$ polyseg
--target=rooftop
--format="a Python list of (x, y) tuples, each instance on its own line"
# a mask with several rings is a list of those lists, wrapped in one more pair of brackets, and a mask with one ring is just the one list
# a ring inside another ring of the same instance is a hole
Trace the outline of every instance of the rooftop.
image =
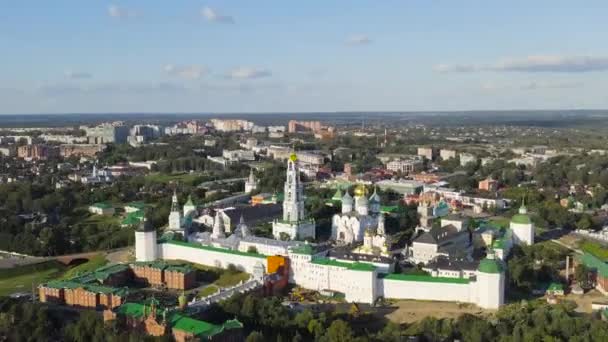
[(314, 258), (310, 261), (314, 264), (332, 266), (346, 268), (351, 270), (360, 271), (370, 271), (368, 272), (374, 271), (376, 267), (373, 265), (368, 263), (356, 262), (351, 263), (339, 261), (323, 257), (318, 257)]
[(171, 241), (163, 241), (162, 243), (177, 245), (186, 247), (206, 250), (216, 252), (230, 254), (245, 256), (258, 258), (265, 259), (266, 255), (261, 254), (257, 253), (245, 252), (229, 249), (210, 246), (181, 241), (169, 240)]

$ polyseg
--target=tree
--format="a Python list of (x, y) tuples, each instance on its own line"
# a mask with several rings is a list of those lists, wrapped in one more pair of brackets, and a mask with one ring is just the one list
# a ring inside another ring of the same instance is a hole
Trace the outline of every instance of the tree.
[(323, 335), (324, 328), (322, 324), (316, 319), (311, 319), (313, 320), (310, 320), (307, 326), (307, 328), (308, 332), (316, 338), (318, 338)]
[(574, 274), (574, 277), (581, 287), (585, 288), (589, 287), (589, 270), (585, 264), (580, 263), (576, 266)]
[(291, 239), (290, 235), (284, 232), (281, 232), (279, 235), (279, 239), (282, 241), (287, 241), (291, 240)]
[(260, 332), (256, 331), (252, 331), (247, 337), (245, 341), (248, 342), (265, 342), (264, 335)]
[(579, 220), (577, 221), (576, 226), (577, 229), (586, 230), (592, 229), (593, 223), (590, 216), (587, 214), (583, 214)]
[(294, 319), (294, 323), (301, 329), (305, 329), (307, 328), (309, 323), (314, 317), (313, 313), (308, 309), (305, 309), (297, 314)]
[(324, 338), (331, 342), (349, 342), (354, 340), (354, 335), (350, 326), (344, 321), (340, 319), (336, 319), (338, 320), (333, 321), (325, 333)]

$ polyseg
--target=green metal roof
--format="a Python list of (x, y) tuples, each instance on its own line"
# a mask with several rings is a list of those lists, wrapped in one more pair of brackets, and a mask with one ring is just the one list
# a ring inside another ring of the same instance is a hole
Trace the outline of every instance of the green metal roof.
[(388, 206), (380, 206), (380, 211), (383, 213), (391, 213), (397, 211), (398, 207), (397, 205), (390, 206), (386, 205)]
[(511, 220), (512, 223), (521, 224), (530, 224), (531, 222), (531, 220), (529, 216), (525, 214), (517, 214), (513, 216)]
[(471, 281), (467, 278), (461, 278), (439, 277), (435, 277), (427, 275), (404, 274), (396, 273), (392, 273), (385, 275), (381, 275), (381, 278), (392, 280), (406, 281), (425, 282), (444, 283), (463, 284), (467, 284)]
[(331, 199), (331, 200), (335, 201), (339, 201), (341, 202), (343, 195), (340, 187), (339, 186), (336, 192)]
[(168, 241), (163, 241), (162, 243), (178, 245), (186, 247), (206, 250), (216, 252), (230, 254), (245, 256), (257, 258), (264, 259), (268, 256), (258, 253), (243, 252), (241, 251), (228, 249), (224, 248), (209, 246), (181, 241), (170, 240)]
[(481, 260), (480, 265), (479, 263), (478, 271), (485, 273), (500, 273), (503, 271), (502, 266), (498, 260), (494, 259), (490, 259), (486, 258), (486, 259)]
[(605, 278), (608, 278), (608, 266), (605, 262), (589, 253), (585, 252), (581, 258), (580, 256), (580, 259), (588, 268), (595, 269), (599, 275)]
[(186, 203), (184, 204), (187, 206), (194, 206), (194, 204), (192, 200), (191, 195), (189, 195)]
[[(213, 324), (205, 321), (195, 319), (184, 315), (175, 311), (171, 311), (167, 316), (167, 322), (172, 328), (190, 333), (199, 337), (211, 337), (226, 330), (243, 328), (243, 324), (237, 320), (227, 320), (224, 324), (220, 325)], [(149, 312), (149, 306), (146, 306), (140, 303), (135, 303), (127, 302), (116, 308), (116, 313), (141, 319), (145, 317)], [(159, 309), (157, 312), (157, 319), (161, 319), (163, 310)]]
[(141, 211), (137, 211), (129, 214), (122, 220), (121, 224), (124, 225), (135, 225), (140, 223), (143, 218), (143, 212)]
[(318, 258), (313, 258), (311, 262), (315, 264), (321, 265), (341, 267), (346, 268), (351, 270), (362, 271), (370, 271), (368, 272), (374, 271), (376, 267), (373, 265), (368, 263), (356, 262), (351, 263), (339, 261), (323, 257), (316, 257)]
[(563, 284), (559, 283), (551, 283), (548, 288), (547, 291), (563, 291), (564, 289)]
[(225, 327), (212, 324), (204, 321), (198, 320), (185, 316), (178, 314), (173, 314), (170, 321), (171, 326), (175, 329), (191, 333), (196, 336), (213, 336), (223, 331)]

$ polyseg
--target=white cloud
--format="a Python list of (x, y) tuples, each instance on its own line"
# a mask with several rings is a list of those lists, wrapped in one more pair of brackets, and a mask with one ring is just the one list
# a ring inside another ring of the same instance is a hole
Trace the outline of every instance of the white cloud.
[(505, 83), (485, 82), (481, 84), (481, 89), (485, 91), (519, 90), (523, 90), (527, 91), (531, 90), (550, 89), (564, 89), (579, 88), (583, 86), (584, 84), (580, 82), (560, 81), (544, 81), (531, 81), (523, 83)]
[(219, 13), (215, 10), (211, 8), (207, 7), (203, 7), (201, 10), (201, 15), (207, 20), (211, 22), (228, 23), (234, 23), (234, 18), (231, 16)]
[(69, 70), (65, 72), (65, 76), (70, 79), (88, 79), (92, 78), (92, 74), (88, 72), (82, 71), (77, 71)]
[(346, 42), (349, 45), (366, 45), (371, 43), (373, 41), (367, 35), (360, 34), (349, 36)]
[(239, 67), (232, 70), (228, 73), (227, 78), (234, 79), (255, 79), (269, 77), (273, 74), (269, 70), (250, 67)]
[(542, 72), (565, 73), (576, 73), (600, 71), (604, 71), (608, 70), (608, 57), (604, 56), (597, 57), (585, 56), (567, 56), (545, 55), (534, 55), (521, 58), (513, 58), (503, 59), (492, 64), (439, 64), (434, 67), (434, 70), (440, 72), (470, 72), (483, 71), (506, 72), (522, 72), (531, 73)]
[(122, 18), (135, 17), (136, 13), (125, 8), (117, 6), (118, 5), (110, 5), (108, 8), (108, 15), (113, 18)]
[(208, 69), (203, 66), (195, 65), (188, 65), (178, 66), (171, 64), (167, 64), (163, 68), (166, 73), (173, 76), (185, 79), (198, 79), (202, 77), (208, 73)]

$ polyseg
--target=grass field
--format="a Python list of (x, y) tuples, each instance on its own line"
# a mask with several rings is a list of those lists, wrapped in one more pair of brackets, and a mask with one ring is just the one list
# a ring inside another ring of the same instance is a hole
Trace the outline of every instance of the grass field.
[(92, 271), (105, 265), (107, 262), (106, 258), (103, 255), (99, 254), (90, 259), (89, 261), (74, 267), (68, 270), (62, 275), (61, 279), (68, 279), (82, 273)]
[(209, 285), (198, 292), (197, 297), (203, 298), (201, 297), (206, 297), (215, 293), (219, 291), (219, 289), (217, 286), (213, 285)]
[(91, 214), (83, 220), (82, 223), (87, 224), (94, 224), (101, 227), (106, 226), (115, 225), (119, 225), (122, 219), (118, 216), (112, 215), (97, 215)]
[(501, 217), (494, 217), (489, 219), (489, 222), (498, 226), (503, 227), (508, 227), (510, 222), (510, 220), (509, 218)]
[(31, 292), (32, 286), (36, 286), (49, 280), (54, 279), (62, 275), (66, 268), (66, 267), (55, 261), (49, 261), (38, 264), (19, 267), (7, 270), (2, 270), (0, 273), (0, 296), (10, 295), (11, 293), (20, 292)]
[(214, 285), (218, 287), (228, 287), (233, 286), (237, 284), (242, 281), (247, 281), (250, 276), (248, 273), (236, 270), (224, 269), (218, 268), (197, 264), (192, 264), (194, 268), (198, 269), (198, 273), (197, 280), (209, 283), (210, 285)]
[(608, 249), (603, 247), (598, 243), (586, 240), (580, 244), (580, 248), (584, 251), (591, 254), (600, 259), (604, 260), (608, 260)]

